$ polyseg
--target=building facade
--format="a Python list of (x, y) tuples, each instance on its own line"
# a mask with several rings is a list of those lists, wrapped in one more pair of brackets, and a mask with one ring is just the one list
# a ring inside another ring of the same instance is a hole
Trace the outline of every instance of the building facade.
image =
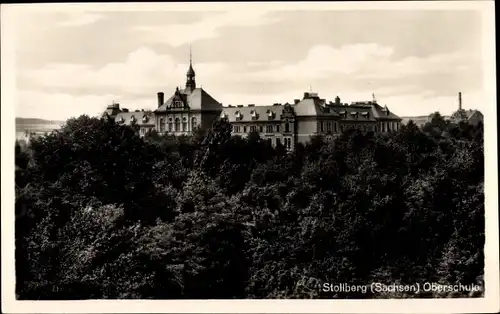
[(399, 130), (402, 119), (393, 113), (385, 106), (380, 106), (374, 98), (372, 101), (356, 102), (350, 104), (342, 103), (339, 97), (329, 102), (319, 97), (317, 93), (306, 92), (301, 99), (296, 99), (291, 103), (277, 103), (268, 106), (242, 105), (234, 105), (223, 106), (203, 89), (196, 86), (195, 73), (191, 60), (186, 76), (185, 89), (177, 88), (166, 101), (164, 92), (157, 93), (157, 109), (152, 112), (137, 111), (129, 112), (125, 109), (120, 109), (118, 103), (107, 107), (106, 114), (118, 123), (129, 124), (133, 123), (139, 126), (139, 133), (144, 134), (153, 129), (162, 134), (187, 135), (199, 128), (204, 129), (210, 128), (216, 119), (224, 119), (233, 125), (232, 134), (245, 137), (252, 132), (257, 132), (272, 145), (284, 145), (288, 150), (293, 150), (296, 144), (308, 142), (313, 135), (321, 135), (329, 142), (343, 132), (350, 129), (357, 129), (362, 131), (387, 132)]
[(453, 113), (450, 118), (451, 121), (455, 123), (464, 122), (466, 122), (472, 125), (476, 125), (480, 123), (483, 123), (483, 115), (480, 111), (476, 110), (468, 109), (470, 110), (464, 110), (462, 107), (462, 95), (460, 91), (458, 94), (458, 110)]
[(246, 136), (249, 132), (256, 131), (273, 145), (282, 144), (288, 149), (293, 150), (296, 143), (307, 143), (313, 135), (323, 136), (326, 141), (330, 141), (345, 131), (351, 129), (357, 129), (361, 131), (386, 132), (399, 130), (401, 123), (401, 119), (393, 113), (385, 106), (380, 106), (376, 101), (356, 102), (349, 105), (341, 102), (338, 96), (332, 103), (320, 98), (317, 93), (305, 92), (302, 99), (295, 99), (293, 104), (287, 103), (283, 104), (277, 103), (270, 106), (240, 105), (223, 107), (220, 117), (230, 122), (233, 126), (233, 135)]
[(220, 115), (223, 106), (203, 89), (196, 87), (195, 72), (192, 66), (192, 61), (190, 60), (189, 68), (186, 74), (186, 81), (184, 90), (177, 88), (171, 96), (165, 101), (163, 92), (157, 93), (157, 108), (154, 112), (156, 129), (161, 135), (166, 133), (178, 135), (185, 134), (190, 134), (198, 128), (205, 129), (210, 128), (215, 119)]
[(120, 103), (113, 103), (108, 106), (106, 110), (103, 114), (103, 116), (113, 120), (117, 123), (123, 125), (135, 125), (138, 127), (140, 136), (144, 136), (148, 131), (155, 129), (155, 116), (153, 112), (149, 111), (140, 110), (130, 111), (126, 108), (120, 108)]

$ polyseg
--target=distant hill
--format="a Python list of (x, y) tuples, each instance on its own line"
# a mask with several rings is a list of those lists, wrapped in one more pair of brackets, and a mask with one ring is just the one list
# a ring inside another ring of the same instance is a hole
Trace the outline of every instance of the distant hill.
[(61, 125), (65, 122), (64, 121), (50, 120), (41, 119), (37, 118), (28, 118), (16, 117), (16, 125), (20, 124), (23, 125)]
[(19, 136), (25, 132), (36, 133), (42, 133), (49, 132), (53, 130), (58, 129), (65, 123), (64, 121), (50, 120), (41, 119), (35, 118), (26, 118), (16, 117), (16, 132)]
[(424, 123), (428, 122), (429, 116), (427, 115), (425, 116), (413, 116), (401, 117), (403, 125), (404, 124), (407, 124), (411, 119), (415, 124), (419, 125), (426, 124)]
[[(411, 119), (416, 125), (421, 126), (428, 122), (429, 122), (429, 116), (431, 115), (425, 115), (421, 116), (411, 116), (401, 117), (402, 121), (403, 124), (407, 124)], [(448, 119), (451, 117), (447, 116), (442, 116), (446, 119)]]

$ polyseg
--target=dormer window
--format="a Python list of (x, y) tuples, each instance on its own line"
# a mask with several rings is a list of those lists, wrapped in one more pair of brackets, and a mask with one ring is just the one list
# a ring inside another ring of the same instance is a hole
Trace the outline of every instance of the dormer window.
[(361, 112), (361, 115), (364, 117), (369, 118), (369, 112)]
[(227, 119), (228, 115), (226, 114), (228, 113), (222, 112), (220, 116), (221, 119)]
[(130, 121), (131, 122), (136, 122), (136, 120), (135, 116), (131, 116)]
[(241, 120), (242, 119), (242, 115), (240, 111), (237, 111), (235, 114), (237, 120)]
[(386, 113), (386, 115), (389, 115), (389, 110), (387, 106), (385, 105), (382, 110), (382, 111)]
[(149, 121), (148, 115), (147, 117), (146, 115), (142, 117), (144, 118), (142, 119), (143, 123), (145, 123)]
[(254, 110), (252, 110), (250, 114), (251, 114), (252, 120), (256, 120), (258, 117), (257, 112)]
[(268, 118), (269, 120), (273, 119), (275, 115), (273, 111), (269, 110), (267, 112)]
[(117, 121), (120, 123), (124, 123), (125, 121), (123, 117), (124, 116), (120, 116), (120, 119)]

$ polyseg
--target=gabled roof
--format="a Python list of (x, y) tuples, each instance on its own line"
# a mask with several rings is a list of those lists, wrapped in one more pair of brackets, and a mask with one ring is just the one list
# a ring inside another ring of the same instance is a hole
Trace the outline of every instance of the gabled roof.
[(164, 112), (172, 110), (172, 103), (180, 97), (190, 110), (204, 110), (208, 111), (215, 110), (222, 110), (222, 105), (205, 91), (201, 88), (196, 88), (191, 92), (185, 89), (181, 89), (177, 91), (159, 107), (154, 112)]
[(388, 107), (386, 106), (383, 107), (378, 104), (379, 103), (373, 102), (372, 101), (372, 105), (371, 109), (372, 113), (377, 120), (397, 120), (401, 121), (402, 119), (390, 111)]
[(318, 116), (323, 114), (323, 110), (321, 106), (322, 102), (319, 98), (304, 98), (297, 103), (292, 106), (295, 112), (296, 116)]
[(471, 109), (467, 110), (462, 109), (456, 111), (451, 115), (451, 119), (454, 120), (468, 120), (470, 119), (477, 114), (478, 115), (482, 116), (482, 114), (480, 111)]
[(477, 110), (468, 109), (470, 110), (466, 111), (467, 118), (470, 119), (477, 114), (477, 115), (482, 116), (483, 116), (481, 112)]

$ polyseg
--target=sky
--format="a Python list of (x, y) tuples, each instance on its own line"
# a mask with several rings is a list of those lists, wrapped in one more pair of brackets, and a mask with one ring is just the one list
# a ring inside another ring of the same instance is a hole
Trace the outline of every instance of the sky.
[(16, 90), (16, 116), (60, 120), (83, 114), (94, 115), (102, 113), (107, 105), (116, 102), (129, 109), (156, 109), (158, 92), (164, 92), (168, 98), (177, 86), (184, 87), (191, 46), (197, 84), (224, 105), (251, 104), (262, 105), (291, 102), (310, 90), (331, 101), (338, 95), (344, 102), (371, 100), (374, 93), (378, 103), (387, 105), (391, 111), (400, 116), (426, 115), (436, 111), (448, 115), (458, 108), (458, 92), (462, 92), (464, 109), (480, 109), (489, 104), (485, 102), (481, 13), (473, 10), (281, 10), (277, 7), (256, 6), (251, 9), (241, 6), (234, 9), (200, 10), (198, 4), (186, 4), (182, 11), (170, 10), (165, 5), (157, 10), (123, 11), (74, 9), (70, 10), (17, 10), (15, 22)]

